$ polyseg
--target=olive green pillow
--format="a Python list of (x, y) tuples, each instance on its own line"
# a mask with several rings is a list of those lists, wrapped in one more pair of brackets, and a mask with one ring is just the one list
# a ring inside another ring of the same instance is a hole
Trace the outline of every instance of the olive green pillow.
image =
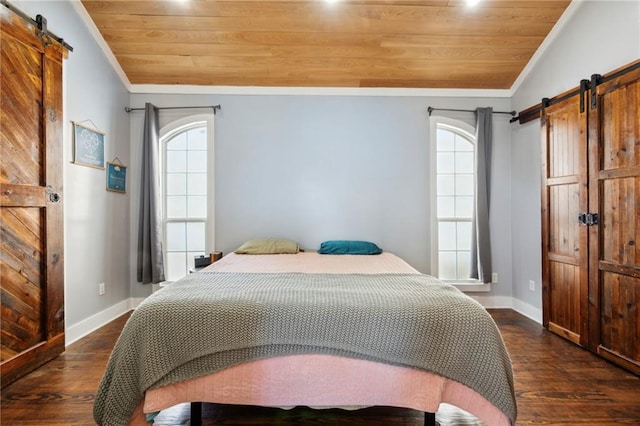
[(236, 254), (297, 254), (300, 250), (298, 244), (294, 241), (283, 239), (254, 239), (246, 242), (235, 251)]

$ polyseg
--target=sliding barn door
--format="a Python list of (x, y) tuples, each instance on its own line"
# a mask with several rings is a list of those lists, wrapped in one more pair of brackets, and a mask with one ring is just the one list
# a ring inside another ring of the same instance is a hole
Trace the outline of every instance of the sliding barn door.
[(64, 351), (63, 258), (62, 159), (62, 59), (66, 52), (56, 43), (45, 48), (37, 34), (39, 29), (27, 23), (5, 7), (0, 5), (0, 79), (1, 101), (0, 128), (0, 240), (1, 346), (0, 379), (3, 387)]
[(585, 129), (587, 114), (581, 111), (579, 94), (544, 109), (541, 117), (542, 129), (542, 262), (543, 323), (551, 331), (581, 345), (586, 345), (588, 338), (587, 310), (588, 274), (588, 258), (587, 227), (580, 224), (578, 220), (580, 213), (587, 211), (588, 204), (587, 181), (587, 141)]
[(590, 197), (592, 211), (599, 211), (599, 229), (593, 228), (590, 249), (594, 270), (591, 276), (591, 300), (595, 302), (592, 307), (592, 350), (640, 375), (640, 246), (640, 153), (640, 70), (636, 69), (597, 86), (595, 109), (590, 112), (589, 144), (593, 159), (591, 169)]

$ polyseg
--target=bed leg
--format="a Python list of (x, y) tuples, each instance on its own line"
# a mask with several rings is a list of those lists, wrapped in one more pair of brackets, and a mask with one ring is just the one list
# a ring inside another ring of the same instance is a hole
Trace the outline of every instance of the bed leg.
[(435, 413), (425, 412), (425, 416), (424, 423), (425, 426), (436, 426), (436, 418)]
[(191, 417), (190, 422), (190, 426), (201, 426), (202, 424), (202, 402), (191, 402), (190, 405), (190, 413)]

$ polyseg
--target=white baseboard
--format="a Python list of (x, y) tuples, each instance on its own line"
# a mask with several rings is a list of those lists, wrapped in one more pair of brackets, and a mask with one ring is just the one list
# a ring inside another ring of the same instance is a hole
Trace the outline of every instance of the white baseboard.
[(65, 348), (82, 338), (138, 306), (145, 298), (129, 298), (114, 305), (75, 324), (70, 326), (65, 329)]
[(137, 298), (131, 298), (130, 300), (132, 308), (130, 309), (134, 309), (141, 303), (147, 298), (145, 297), (139, 297)]
[(542, 324), (542, 310), (531, 305), (514, 298), (513, 301), (513, 309), (517, 312), (523, 315), (540, 324)]
[(480, 303), (483, 307), (491, 309), (491, 308), (498, 309), (511, 309), (540, 324), (542, 324), (542, 310), (515, 298), (502, 296), (487, 296), (475, 294), (467, 294)]
[[(129, 298), (69, 327), (65, 331), (65, 346), (68, 346), (131, 310), (136, 308), (145, 298)], [(469, 294), (469, 296), (476, 300), (485, 308), (502, 309), (512, 309), (538, 323), (542, 324), (542, 311), (539, 309), (512, 297)]]

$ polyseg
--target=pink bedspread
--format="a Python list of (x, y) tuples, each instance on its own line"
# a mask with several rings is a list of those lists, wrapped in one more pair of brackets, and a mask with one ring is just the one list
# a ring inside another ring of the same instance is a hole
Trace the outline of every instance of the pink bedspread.
[(143, 405), (138, 407), (129, 425), (147, 425), (144, 413), (156, 412), (184, 402), (197, 401), (227, 404), (237, 404), (279, 407), (308, 406), (316, 408), (354, 408), (370, 406), (391, 406), (409, 408), (429, 412), (436, 412), (440, 403), (449, 403), (473, 414), (488, 425), (510, 425), (508, 417), (475, 391), (457, 382), (423, 371), (373, 362), (327, 355), (295, 355), (256, 361), (232, 367), (213, 374), (157, 389), (147, 391)]
[[(196, 401), (216, 403), (285, 407), (302, 405), (318, 408), (351, 408), (380, 405), (409, 408), (435, 413), (441, 403), (449, 403), (471, 413), (489, 425), (510, 425), (508, 417), (478, 393), (459, 383), (425, 371), (362, 360), (327, 355), (305, 354), (259, 360), (239, 365), (205, 376), (147, 391), (143, 402), (137, 408), (128, 425), (147, 425), (145, 414), (159, 411), (180, 403)], [(403, 260), (390, 253), (373, 256), (325, 255), (306, 252), (292, 255), (238, 255), (231, 253), (201, 272), (263, 272), (350, 273), (376, 274), (383, 273), (419, 273)]]
[(231, 253), (204, 269), (203, 272), (245, 272), (268, 273), (298, 272), (305, 273), (349, 273), (370, 274), (393, 273), (420, 273), (399, 257), (391, 253), (384, 252), (379, 255), (368, 256), (364, 255), (321, 255), (315, 252), (301, 252), (296, 254), (254, 255), (240, 255)]

